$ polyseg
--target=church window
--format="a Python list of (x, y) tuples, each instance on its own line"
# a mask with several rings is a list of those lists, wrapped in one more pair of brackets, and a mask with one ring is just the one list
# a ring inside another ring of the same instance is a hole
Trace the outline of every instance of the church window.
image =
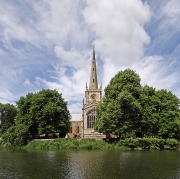
[(94, 80), (93, 78), (93, 82), (94, 84)]
[(77, 128), (77, 133), (79, 133), (79, 125)]
[(93, 70), (94, 72), (94, 67)]
[(94, 123), (96, 120), (96, 111), (94, 110), (90, 112), (87, 114), (87, 128), (94, 128)]

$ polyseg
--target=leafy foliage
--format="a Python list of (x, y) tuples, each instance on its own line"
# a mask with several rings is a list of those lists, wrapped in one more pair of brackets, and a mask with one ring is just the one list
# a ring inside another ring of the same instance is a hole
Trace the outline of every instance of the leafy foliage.
[(118, 134), (121, 136), (133, 136), (134, 132), (140, 132), (144, 134), (144, 136), (149, 137), (153, 136), (157, 137), (168, 138), (176, 138), (180, 137), (180, 112), (179, 108), (180, 102), (178, 98), (173, 94), (164, 89), (160, 90), (156, 90), (155, 88), (145, 85), (144, 87), (140, 85), (140, 78), (133, 70), (127, 69), (128, 70), (121, 71), (111, 79), (110, 83), (105, 89), (105, 95), (102, 103), (97, 106), (97, 120), (95, 126), (95, 130), (102, 133), (106, 134), (107, 136), (111, 134)]
[(0, 102), (0, 134), (2, 134), (7, 131), (7, 129), (13, 125), (14, 125), (15, 121), (15, 118), (17, 111), (16, 107), (13, 105), (8, 103), (6, 104), (1, 104)]
[(31, 140), (31, 136), (28, 129), (28, 126), (22, 124), (18, 124), (20, 125), (12, 126), (9, 128), (8, 129), (2, 136), (2, 142), (5, 143), (15, 146), (20, 146), (25, 145)]
[(173, 139), (168, 139), (148, 138), (134, 138), (136, 139), (131, 138), (127, 138), (111, 144), (105, 141), (92, 139), (80, 139), (82, 140), (72, 139), (59, 138), (52, 141), (34, 141), (34, 140), (28, 143), (25, 148), (30, 149), (86, 149), (90, 150), (95, 149), (100, 149), (107, 150), (112, 149), (129, 150), (133, 149), (144, 150), (159, 150), (163, 149), (168, 150), (177, 150), (179, 147), (179, 143), (177, 140)]
[(35, 94), (31, 93), (27, 94), (26, 97), (21, 97), (19, 101), (17, 101), (17, 106), (18, 110), (16, 118), (16, 124), (21, 124), (28, 125), (29, 127), (30, 132), (32, 135), (43, 134), (62, 132), (66, 132), (69, 130), (70, 122), (69, 123), (70, 116), (69, 112), (67, 108), (67, 102), (64, 101), (61, 94), (60, 94), (55, 90), (44, 89)]
[(161, 136), (164, 138), (174, 137), (178, 137), (179, 136), (180, 128), (180, 122), (179, 99), (171, 92), (167, 92), (167, 90), (160, 90), (156, 91), (155, 89), (151, 87), (145, 86), (141, 95), (141, 103), (143, 111), (142, 112), (142, 118), (141, 131), (148, 136)]
[(135, 139), (131, 138), (127, 138), (123, 140), (121, 140), (115, 145), (119, 146), (123, 146), (132, 149), (138, 148), (141, 149), (156, 150), (163, 149), (170, 150), (174, 150), (179, 148), (179, 142), (175, 139), (167, 139), (151, 138), (137, 138)]
[(139, 117), (141, 113), (141, 106), (138, 100), (140, 95), (141, 89), (140, 80), (139, 76), (132, 70), (128, 69), (124, 71), (120, 71), (115, 77), (111, 79), (110, 83), (105, 89), (105, 96), (102, 103), (97, 107), (97, 121), (94, 129), (107, 135), (111, 133), (116, 133), (120, 134), (125, 133), (130, 133), (134, 130), (139, 127), (140, 117)]
[(113, 148), (113, 145), (111, 145), (104, 141), (92, 139), (81, 139), (83, 140), (71, 139), (59, 138), (53, 141), (33, 141), (29, 142), (27, 146), (25, 147), (28, 149), (89, 149), (87, 150), (96, 149), (108, 149)]

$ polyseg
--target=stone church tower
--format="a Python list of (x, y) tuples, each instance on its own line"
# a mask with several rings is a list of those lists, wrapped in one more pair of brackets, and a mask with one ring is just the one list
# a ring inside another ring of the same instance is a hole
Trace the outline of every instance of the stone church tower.
[(98, 103), (102, 102), (102, 84), (99, 89), (98, 86), (98, 82), (96, 64), (95, 51), (95, 47), (93, 47), (93, 52), (91, 70), (90, 78), (89, 89), (86, 83), (85, 100), (85, 102), (83, 99), (82, 117), (83, 122), (82, 129), (83, 127), (82, 133), (82, 137), (85, 138), (102, 138), (105, 136), (97, 132), (94, 132), (94, 123), (96, 120), (96, 107)]

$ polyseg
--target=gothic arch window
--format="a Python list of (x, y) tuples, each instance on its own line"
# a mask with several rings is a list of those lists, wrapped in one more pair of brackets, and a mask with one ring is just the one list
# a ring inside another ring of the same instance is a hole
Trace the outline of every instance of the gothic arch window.
[(94, 84), (94, 80), (93, 78), (93, 82)]
[(90, 111), (87, 115), (87, 128), (94, 128), (94, 123), (96, 120), (96, 111), (94, 110), (92, 111)]

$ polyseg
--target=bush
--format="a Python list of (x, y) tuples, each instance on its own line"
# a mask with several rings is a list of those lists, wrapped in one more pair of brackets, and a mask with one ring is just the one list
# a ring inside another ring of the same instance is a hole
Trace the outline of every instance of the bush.
[(26, 148), (33, 149), (89, 149), (87, 150), (98, 149), (104, 150), (113, 149), (121, 150), (140, 149), (154, 150), (161, 149), (178, 149), (179, 147), (179, 143), (177, 140), (173, 139), (169, 139), (165, 140), (166, 139), (150, 138), (138, 138), (132, 139), (134, 138), (128, 138), (120, 141), (116, 143), (108, 144), (110, 143), (101, 140), (89, 139), (80, 139), (82, 140), (72, 139), (59, 138), (52, 141), (33, 141), (29, 142)]
[(132, 149), (136, 148), (139, 146), (137, 145), (138, 139), (126, 138), (128, 139), (121, 140), (116, 144), (119, 146), (121, 146), (126, 147)]
[(111, 144), (109, 144), (104, 141), (92, 139), (80, 139), (82, 140), (72, 139), (59, 138), (52, 141), (33, 141), (29, 142), (26, 148), (33, 149), (86, 149), (90, 150), (95, 149), (108, 149), (112, 148), (113, 145)]
[(119, 147), (123, 147), (127, 148), (132, 149), (138, 148), (151, 150), (162, 149), (178, 149), (179, 147), (179, 142), (175, 139), (168, 139), (164, 140), (166, 139), (150, 138), (137, 138), (133, 139), (131, 138), (127, 138), (129, 139), (120, 140), (116, 145), (117, 147), (115, 148)]
[(165, 147), (163, 148), (171, 150), (174, 149), (172, 150), (177, 149), (179, 148), (179, 142), (175, 139), (166, 139), (165, 143)]
[(7, 145), (7, 143), (14, 146), (20, 146), (25, 145), (31, 140), (31, 136), (28, 129), (28, 126), (22, 125), (24, 124), (20, 124), (16, 126), (11, 126), (2, 136), (2, 143), (6, 143)]
[(143, 149), (155, 150), (158, 149), (164, 149), (164, 141), (165, 143), (164, 139), (152, 138), (140, 138), (138, 141), (139, 148), (140, 147)]

